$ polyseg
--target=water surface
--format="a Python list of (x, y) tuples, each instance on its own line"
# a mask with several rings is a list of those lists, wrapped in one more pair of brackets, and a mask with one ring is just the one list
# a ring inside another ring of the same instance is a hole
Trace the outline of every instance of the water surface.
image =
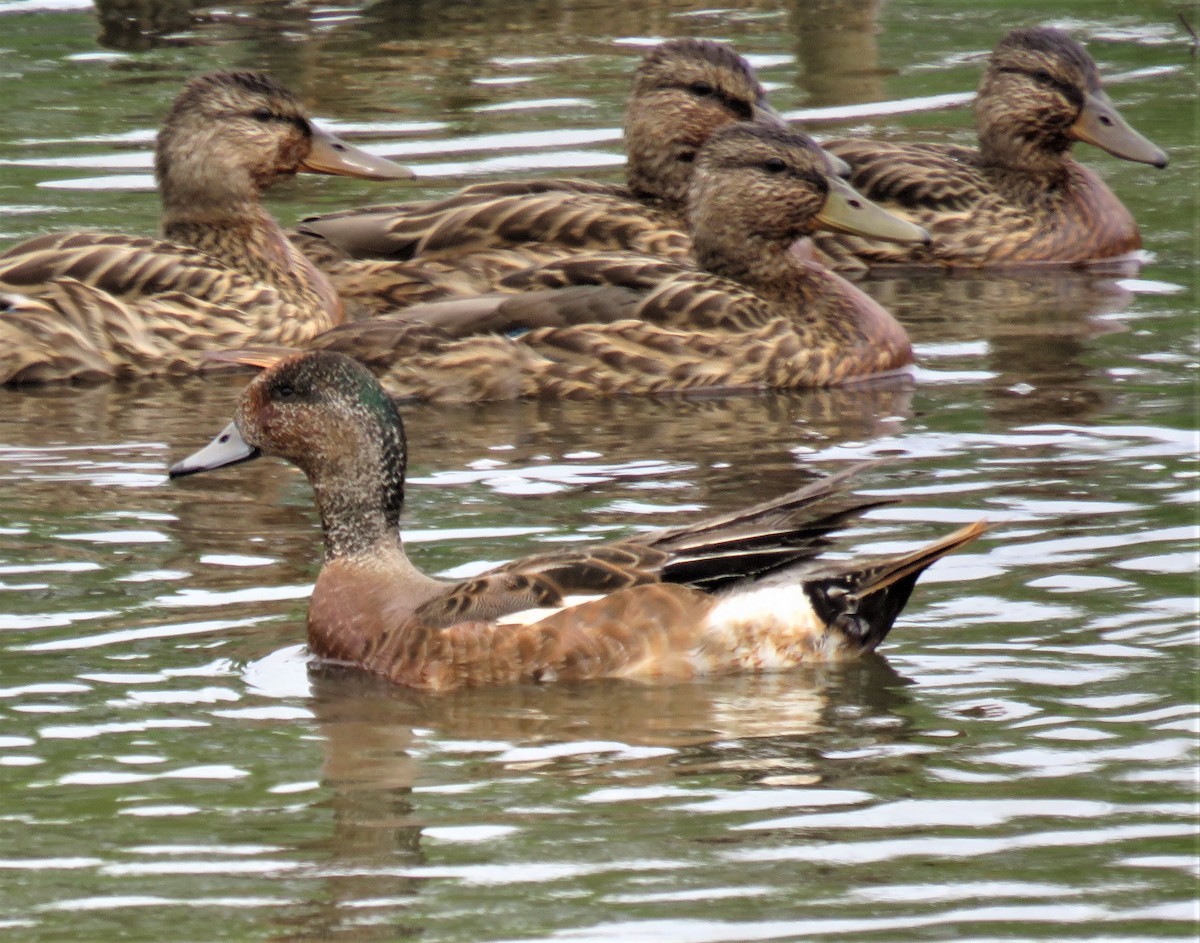
[[(928, 573), (880, 655), (847, 666), (656, 687), (617, 683), (471, 691), (433, 698), (307, 662), (302, 646), (306, 597), (319, 565), (318, 527), (302, 476), (271, 460), (169, 486), (163, 470), (227, 423), (241, 377), (0, 391), (0, 927), (9, 939), (312, 940), (1192, 940), (1197, 928), (1197, 425), (1195, 68), (1173, 6), (1162, 3), (747, 3), (728, 10), (690, 2), (271, 4), (87, 4), (1, 1), (0, 237), (10, 240), (78, 225), (152, 233), (158, 213), (148, 174), (152, 133), (183, 78), (211, 67), (270, 68), (342, 133), (416, 167), (415, 197), (495, 173), (567, 172), (619, 177), (619, 123), (630, 67), (657, 37), (692, 34), (729, 40), (754, 60), (781, 111), (804, 116), (812, 130), (970, 142), (969, 96), (985, 53), (1007, 28), (1041, 22), (1067, 27), (1089, 43), (1126, 118), (1172, 154), (1164, 173), (1080, 149), (1134, 210), (1151, 254), (1141, 273), (875, 277), (864, 284), (908, 324), (921, 360), (915, 380), (859, 389), (711, 399), (407, 409), (412, 464), (406, 526), (413, 557), (431, 573), (463, 575), (516, 555), (726, 511), (867, 457), (893, 457), (862, 488), (909, 501), (872, 514), (850, 533), (862, 553), (894, 552), (986, 515), (997, 529)], [(308, 178), (271, 194), (280, 218), (400, 195), (385, 185)]]

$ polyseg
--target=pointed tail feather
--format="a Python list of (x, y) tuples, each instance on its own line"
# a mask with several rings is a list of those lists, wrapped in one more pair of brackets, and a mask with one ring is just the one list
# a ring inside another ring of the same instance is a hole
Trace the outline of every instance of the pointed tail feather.
[(916, 583), (923, 572), (937, 560), (975, 540), (992, 526), (985, 520), (980, 520), (908, 554), (864, 564), (849, 563), (840, 565), (837, 572), (811, 571), (804, 576), (806, 590), (815, 610), (831, 630), (839, 632), (866, 651), (872, 651), (885, 639), (895, 620), (906, 604)]
[(881, 462), (863, 462), (776, 499), (687, 526), (644, 535), (637, 540), (673, 554), (662, 570), (663, 580), (701, 586), (710, 592), (742, 579), (754, 579), (813, 558), (828, 546), (827, 536), (872, 509), (895, 503), (895, 498), (858, 498), (844, 494), (852, 478), (879, 466)]

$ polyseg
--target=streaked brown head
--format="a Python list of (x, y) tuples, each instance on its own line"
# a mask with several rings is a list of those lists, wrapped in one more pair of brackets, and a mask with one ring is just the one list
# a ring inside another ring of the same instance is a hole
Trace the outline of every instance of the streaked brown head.
[(820, 228), (837, 229), (879, 239), (925, 242), (930, 238), (922, 228), (889, 214), (832, 174), (825, 152), (803, 132), (760, 125), (740, 124), (718, 130), (700, 153), (690, 191), (689, 214), (697, 257), (706, 268), (714, 257), (744, 250), (750, 241), (761, 247), (765, 241), (782, 251), (802, 237)]
[(308, 171), (378, 179), (399, 179), (413, 176), (407, 169), (347, 144), (313, 125), (296, 96), (264, 72), (218, 71), (192, 79), (175, 100), (158, 135), (154, 169), (166, 202), (218, 203), (234, 198), (254, 196), (281, 178)]
[(1043, 27), (1011, 31), (995, 48), (980, 86), (976, 103), (976, 121), (985, 162), (1034, 170), (1053, 165), (1076, 141), (1087, 141), (1123, 159), (1166, 167), (1166, 155), (1126, 123), (1103, 90), (1097, 65), (1081, 44), (1061, 30)]
[(625, 118), (625, 134), (630, 188), (641, 196), (659, 199), (669, 207), (683, 209), (695, 158), (714, 131), (735, 122), (754, 122), (783, 126), (783, 122), (767, 103), (765, 91), (749, 64), (724, 43), (687, 38), (667, 41), (651, 49), (637, 68)]

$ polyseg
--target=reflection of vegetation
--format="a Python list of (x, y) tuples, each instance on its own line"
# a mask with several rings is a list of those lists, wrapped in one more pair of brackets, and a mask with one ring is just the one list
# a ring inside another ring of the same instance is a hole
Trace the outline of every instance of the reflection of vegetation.
[(792, 0), (789, 9), (789, 27), (794, 38), (798, 73), (796, 83), (809, 94), (803, 104), (812, 107), (872, 101), (884, 98), (884, 74), (880, 66), (876, 35), (879, 0)]

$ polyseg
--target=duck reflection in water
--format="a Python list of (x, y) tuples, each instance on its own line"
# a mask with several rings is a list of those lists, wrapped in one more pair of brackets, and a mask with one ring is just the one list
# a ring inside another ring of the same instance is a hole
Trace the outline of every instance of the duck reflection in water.
[[(907, 681), (882, 658), (874, 655), (844, 665), (811, 667), (776, 676), (738, 676), (661, 686), (620, 681), (466, 689), (435, 696), (396, 687), (364, 673), (320, 662), (308, 666), (309, 700), (324, 753), (319, 792), (304, 794), (325, 812), (330, 831), (320, 842), (328, 874), (279, 921), (286, 928), (277, 939), (389, 940), (421, 932), (420, 924), (379, 927), (360, 923), (364, 902), (411, 897), (415, 905), (428, 879), (420, 870), (444, 858), (425, 854), (422, 830), (436, 825), (480, 822), (479, 790), (503, 791), (505, 780), (538, 777), (562, 782), (563, 817), (581, 814), (578, 789), (672, 787), (703, 775), (712, 787), (859, 788), (873, 776), (888, 774), (896, 761), (884, 750), (873, 750), (847, 768), (846, 760), (827, 758), (832, 751), (907, 742), (915, 732)], [(454, 790), (439, 790), (442, 763), (422, 760), (429, 755), (466, 758), (475, 788), (456, 799)], [(487, 825), (517, 825), (543, 816), (489, 805)]]
[[(1136, 298), (1119, 280), (1120, 273), (1029, 267), (982, 273), (962, 270), (935, 274), (873, 272), (861, 285), (896, 314), (908, 329), (919, 352), (923, 345), (955, 346), (974, 351), (964, 365), (995, 374), (986, 387), (989, 413), (1004, 424), (1057, 421), (1075, 422), (1106, 410), (1114, 394), (1111, 376), (1095, 358), (1098, 337), (1127, 330), (1119, 316)], [(937, 372), (942, 366), (941, 358), (922, 358), (923, 365)]]

